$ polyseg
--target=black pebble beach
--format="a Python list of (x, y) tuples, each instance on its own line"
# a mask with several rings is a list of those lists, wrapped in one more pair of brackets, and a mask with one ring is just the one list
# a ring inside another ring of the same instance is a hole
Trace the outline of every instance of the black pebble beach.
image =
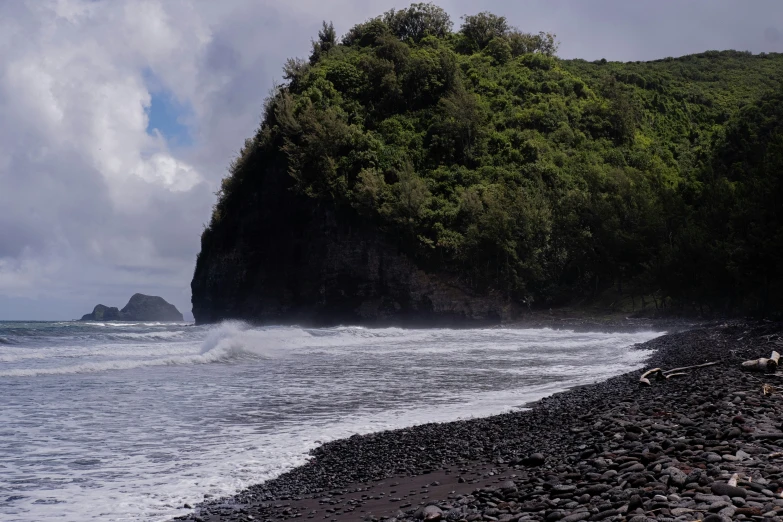
[(572, 389), (531, 404), (529, 410), (472, 420), (418, 426), (335, 441), (314, 450), (311, 462), (268, 482), (251, 487), (232, 498), (209, 499), (181, 519), (206, 521), (351, 520), (539, 521), (752, 520), (783, 520), (783, 380), (776, 374), (742, 372), (740, 362), (783, 350), (783, 327), (780, 323), (728, 321), (660, 337), (639, 347), (656, 350), (644, 367), (669, 369), (717, 361), (717, 365), (685, 371), (686, 375), (640, 386), (640, 370), (596, 384)]

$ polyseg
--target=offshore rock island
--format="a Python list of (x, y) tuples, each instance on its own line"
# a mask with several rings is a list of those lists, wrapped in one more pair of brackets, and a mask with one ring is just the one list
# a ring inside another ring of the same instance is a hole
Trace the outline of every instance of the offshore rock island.
[(152, 296), (136, 293), (130, 299), (126, 306), (120, 309), (99, 304), (95, 306), (93, 312), (82, 316), (81, 321), (183, 321), (184, 317), (173, 304), (167, 302), (159, 296)]
[(193, 312), (198, 324), (238, 318), (258, 323), (375, 324), (471, 324), (509, 321), (529, 310), (597, 303), (625, 312), (662, 311), (706, 316), (739, 313), (770, 315), (783, 309), (782, 179), (783, 161), (783, 55), (727, 51), (628, 63), (558, 59), (555, 35), (521, 33), (503, 18), (486, 12), (466, 17), (457, 32), (445, 12), (430, 4), (418, 4), (356, 25), (339, 40), (331, 24), (324, 23), (308, 59), (290, 59), (284, 66), (285, 81), (266, 101), (261, 127), (245, 144), (223, 181), (208, 227), (203, 232), (192, 285)]

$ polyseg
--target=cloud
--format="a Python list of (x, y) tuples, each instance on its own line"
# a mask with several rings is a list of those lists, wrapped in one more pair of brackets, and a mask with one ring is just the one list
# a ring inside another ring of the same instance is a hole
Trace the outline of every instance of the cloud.
[[(0, 3), (0, 318), (22, 317), (40, 305), (38, 318), (76, 318), (98, 302), (120, 306), (136, 291), (163, 295), (184, 311), (189, 310), (189, 285), (203, 224), (208, 221), (215, 191), (231, 159), (259, 124), (262, 104), (276, 80), (281, 82), (281, 66), (288, 56), (306, 56), (322, 20), (333, 20), (339, 33), (390, 8), (406, 7), (409, 2), (347, 0), (282, 2), (241, 0), (226, 2), (174, 0), (33, 0)], [(563, 57), (639, 60), (724, 48), (758, 51), (783, 51), (779, 24), (783, 17), (783, 4), (777, 0), (760, 0), (748, 4), (726, 0), (660, 1), (597, 0), (593, 2), (537, 0), (522, 3), (497, 0), (483, 3), (480, 7), (508, 17), (509, 23), (527, 31), (552, 31), (558, 33)], [(469, 0), (441, 1), (458, 27), (460, 15), (480, 10)]]
[[(0, 294), (7, 296), (61, 299), (69, 295), (85, 294), (85, 301), (98, 301), (121, 282), (119, 293), (131, 293), (140, 286), (170, 294), (180, 307), (188, 310), (187, 280), (198, 245), (198, 231), (207, 216), (213, 197), (210, 183), (196, 166), (171, 151), (164, 135), (147, 133), (151, 94), (143, 71), (153, 69), (171, 93), (186, 100), (195, 96), (198, 56), (210, 39), (206, 27), (188, 16), (187, 4), (166, 3), (178, 16), (167, 14), (161, 2), (106, 3), (102, 2), (61, 1), (57, 2), (5, 3), (0, 8), (0, 29), (7, 36), (0, 47), (0, 209)], [(75, 308), (62, 311), (68, 317), (79, 316)]]

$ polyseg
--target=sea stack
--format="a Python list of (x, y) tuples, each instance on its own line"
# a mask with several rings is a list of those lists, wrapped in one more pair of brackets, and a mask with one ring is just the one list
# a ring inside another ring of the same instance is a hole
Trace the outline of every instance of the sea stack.
[(169, 303), (159, 296), (152, 296), (136, 293), (130, 299), (126, 306), (119, 310), (115, 307), (110, 307), (100, 304), (95, 307), (92, 313), (86, 314), (80, 319), (83, 321), (107, 320), (128, 321), (184, 321), (183, 316), (174, 305)]

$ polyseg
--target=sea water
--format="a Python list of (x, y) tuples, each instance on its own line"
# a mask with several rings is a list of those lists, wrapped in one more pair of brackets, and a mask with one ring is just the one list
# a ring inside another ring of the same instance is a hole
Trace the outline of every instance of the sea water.
[(336, 438), (424, 423), (456, 420), (502, 413), (569, 387), (595, 382), (641, 367), (648, 353), (630, 346), (657, 337), (661, 332), (589, 333), (543, 329), (373, 329), (354, 327), (315, 329), (283, 327), (253, 328), (235, 321), (206, 327), (180, 323), (0, 322), (0, 521), (166, 520), (190, 511), (184, 505), (231, 494), (305, 463), (310, 449)]

